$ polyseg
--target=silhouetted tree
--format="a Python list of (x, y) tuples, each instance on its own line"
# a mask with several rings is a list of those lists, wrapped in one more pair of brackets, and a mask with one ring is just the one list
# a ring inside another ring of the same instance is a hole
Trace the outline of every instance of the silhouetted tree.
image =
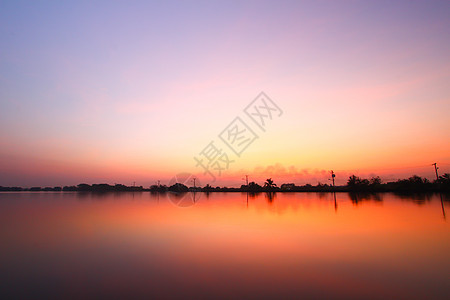
[(356, 186), (360, 181), (360, 178), (354, 175), (351, 175), (348, 180), (347, 182), (347, 186), (352, 187)]
[(428, 179), (415, 175), (414, 175), (406, 179), (399, 180), (396, 182), (388, 184), (393, 190), (402, 192), (415, 191), (425, 191), (432, 190), (433, 186), (429, 181)]
[(429, 182), (429, 180), (416, 175), (414, 175), (408, 179), (409, 182), (414, 185), (419, 185), (428, 184)]
[(182, 192), (188, 192), (189, 190), (189, 189), (186, 185), (179, 183), (175, 183), (175, 184), (169, 187), (168, 189), (169, 191), (181, 193)]
[(77, 187), (78, 191), (87, 191), (91, 190), (91, 186), (88, 184), (81, 183), (83, 184), (79, 184)]
[(207, 184), (202, 190), (207, 193), (208, 193), (214, 190), (214, 188), (209, 184)]
[(63, 189), (63, 191), (77, 191), (77, 187), (75, 186), (64, 186)]
[(353, 175), (351, 175), (348, 180), (347, 182), (347, 186), (351, 189), (349, 190), (367, 190), (370, 184), (369, 180), (367, 179), (363, 179), (357, 176)]
[(250, 182), (248, 185), (248, 191), (253, 192), (260, 192), (262, 189), (262, 187), (256, 183), (254, 182)]
[(150, 192), (155, 193), (159, 192), (162, 193), (166, 192), (168, 188), (167, 187), (166, 185), (157, 185), (155, 184), (150, 186)]
[(450, 174), (448, 173), (444, 173), (446, 174), (441, 175), (437, 181), (436, 179), (436, 182), (439, 188), (441, 188), (441, 190), (450, 190)]
[(381, 178), (378, 176), (374, 177), (373, 176), (370, 180), (370, 185), (373, 186), (379, 186), (381, 183)]
[(277, 186), (271, 178), (267, 178), (269, 179), (266, 179), (266, 181), (264, 185), (264, 187), (268, 189), (272, 189), (276, 187), (277, 187)]
[(439, 177), (439, 181), (442, 183), (450, 184), (450, 173), (446, 173), (440, 176)]

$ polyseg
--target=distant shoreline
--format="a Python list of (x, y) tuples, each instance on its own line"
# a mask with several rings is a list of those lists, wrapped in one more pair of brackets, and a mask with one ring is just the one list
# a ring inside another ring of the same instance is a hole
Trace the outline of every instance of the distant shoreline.
[(366, 194), (391, 193), (402, 194), (432, 194), (439, 193), (450, 194), (450, 190), (436, 190), (422, 191), (418, 190), (400, 191), (391, 190), (375, 191), (364, 191), (342, 190), (314, 190), (292, 191), (260, 191), (254, 192), (237, 190), (203, 191), (202, 190), (194, 191), (190, 190), (186, 192), (176, 192), (172, 191), (160, 192), (154, 192), (147, 189), (132, 191), (43, 191), (45, 190), (37, 191), (24, 190), (17, 191), (19, 190), (0, 190), (0, 193), (83, 193), (85, 194), (90, 193), (94, 194), (111, 193), (144, 193), (157, 194), (180, 193), (247, 193), (251, 194), (272, 193), (339, 193)]
[(353, 175), (348, 178), (347, 186), (337, 186), (329, 184), (323, 184), (319, 183), (315, 186), (308, 184), (302, 186), (298, 186), (293, 183), (284, 183), (279, 186), (269, 177), (262, 186), (254, 182), (250, 182), (238, 188), (212, 186), (208, 184), (204, 187), (188, 186), (178, 182), (170, 186), (162, 185), (151, 185), (148, 189), (141, 186), (128, 186), (121, 184), (110, 185), (105, 183), (97, 184), (91, 184), (81, 183), (76, 186), (38, 187), (25, 188), (19, 187), (6, 187), (0, 186), (0, 191), (7, 192), (21, 192), (25, 191), (34, 192), (65, 192), (63, 191), (78, 192), (149, 192), (158, 193), (175, 192), (179, 193), (188, 192), (247, 192), (251, 193), (268, 192), (354, 192), (369, 193), (392, 192), (405, 193), (428, 192), (450, 192), (450, 174), (446, 173), (438, 177), (432, 182), (425, 178), (414, 175), (407, 179), (398, 180), (393, 182), (382, 183), (380, 177), (376, 176), (369, 179), (361, 178)]
[(86, 193), (125, 193), (148, 192), (154, 194), (179, 193), (197, 192), (212, 193), (249, 193), (253, 194), (262, 193), (406, 193), (450, 193), (450, 189), (446, 188), (438, 188), (436, 187), (424, 189), (413, 188), (409, 189), (399, 189), (383, 187), (384, 188), (370, 189), (352, 189), (345, 186), (335, 186), (337, 187), (319, 188), (300, 188), (291, 190), (275, 189), (271, 190), (263, 189), (257, 191), (238, 188), (217, 188), (206, 190), (203, 188), (195, 188), (191, 187), (186, 190), (179, 191), (166, 189), (164, 190), (153, 190), (149, 188), (132, 187), (126, 190), (122, 189), (118, 190), (112, 189), (103, 190), (99, 189), (84, 190), (66, 189), (49, 189), (44, 188), (38, 189), (10, 187), (0, 187), (0, 192), (19, 192), (42, 193), (48, 192), (51, 193), (63, 193), (67, 192)]

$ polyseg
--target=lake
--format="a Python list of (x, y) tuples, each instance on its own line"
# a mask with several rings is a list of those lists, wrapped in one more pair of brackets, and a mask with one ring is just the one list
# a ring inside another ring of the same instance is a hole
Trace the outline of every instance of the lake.
[(15, 193), (0, 193), (0, 296), (19, 298), (57, 297), (62, 298), (135, 297), (146, 298), (282, 298), (450, 299), (450, 203), (448, 195), (433, 194), (400, 196), (392, 194), (350, 195), (346, 193), (287, 193), (248, 195), (244, 193), (197, 193), (194, 205), (180, 205), (180, 199), (171, 194), (132, 193), (19, 192)]

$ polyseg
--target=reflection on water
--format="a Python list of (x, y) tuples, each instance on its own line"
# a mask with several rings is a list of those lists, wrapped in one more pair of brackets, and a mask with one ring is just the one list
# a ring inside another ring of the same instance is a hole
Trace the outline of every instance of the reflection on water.
[(343, 298), (449, 298), (448, 271), (450, 267), (450, 225), (444, 214), (450, 204), (448, 195), (430, 194), (415, 195), (323, 193), (265, 193), (257, 194), (235, 193), (212, 193), (198, 197), (194, 206), (178, 208), (166, 195), (145, 193), (116, 193), (100, 194), (68, 193), (0, 193), (0, 238), (2, 242), (0, 250), (0, 296), (21, 297), (54, 296), (64, 298), (139, 296), (173, 298), (210, 297), (283, 298), (288, 297)]

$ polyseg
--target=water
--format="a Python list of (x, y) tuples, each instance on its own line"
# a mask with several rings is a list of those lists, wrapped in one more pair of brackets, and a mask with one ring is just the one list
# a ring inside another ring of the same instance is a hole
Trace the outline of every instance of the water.
[(108, 194), (50, 193), (0, 193), (0, 296), (31, 297), (90, 298), (111, 296), (118, 297), (131, 296), (173, 298), (213, 297), (218, 298), (317, 298), (450, 299), (450, 226), (444, 215), (447, 209), (450, 215), (450, 202), (439, 195), (398, 196), (391, 194), (351, 197), (345, 193), (331, 194), (309, 193), (278, 193), (272, 198), (264, 194), (247, 197), (246, 193), (214, 193), (197, 198), (195, 205), (185, 208), (176, 207), (165, 195), (152, 195), (148, 193), (114, 193)]

